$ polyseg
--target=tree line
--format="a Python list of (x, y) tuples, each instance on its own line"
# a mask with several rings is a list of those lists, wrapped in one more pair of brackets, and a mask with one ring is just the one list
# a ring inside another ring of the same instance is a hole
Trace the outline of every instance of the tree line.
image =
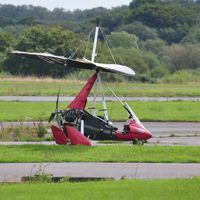
[[(79, 57), (85, 56), (90, 57), (91, 43), (87, 44), (87, 37), (89, 32), (98, 24), (102, 27), (107, 36), (108, 41), (111, 43), (118, 63), (125, 64), (133, 68), (137, 74), (136, 79), (142, 81), (149, 81), (153, 82), (178, 71), (183, 70), (194, 73), (194, 69), (199, 72), (200, 66), (200, 1), (184, 0), (133, 0), (129, 6), (123, 6), (110, 9), (101, 8), (97, 8), (85, 10), (65, 11), (64, 9), (57, 8), (52, 11), (42, 7), (26, 6), (0, 5), (0, 72), (8, 72), (13, 74), (63, 77), (70, 73), (77, 73), (70, 69), (54, 66), (37, 61), (22, 58), (18, 58), (10, 53), (12, 49), (26, 51), (49, 52), (59, 55)], [(98, 61), (103, 62), (113, 62), (102, 36), (98, 46)], [(110, 77), (114, 80), (117, 77)], [(86, 52), (86, 47), (90, 49)]]

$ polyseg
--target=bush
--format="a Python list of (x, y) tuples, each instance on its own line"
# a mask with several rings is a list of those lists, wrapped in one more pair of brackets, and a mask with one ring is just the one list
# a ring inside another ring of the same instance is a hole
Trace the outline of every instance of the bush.
[(174, 72), (178, 70), (187, 69), (196, 69), (200, 68), (200, 45), (198, 44), (194, 45), (179, 45), (165, 46), (162, 51), (161, 54), (161, 61), (165, 67), (166, 65), (170, 71)]
[(133, 35), (135, 34), (130, 34), (124, 31), (120, 32), (112, 32), (109, 36), (108, 34), (108, 38), (111, 42), (114, 47), (118, 47), (131, 48), (138, 48), (138, 43), (137, 45), (138, 40), (137, 36)]
[(29, 181), (35, 183), (51, 183), (52, 181), (52, 177), (54, 177), (50, 174), (44, 173), (39, 173), (41, 174), (37, 174), (30, 178)]
[(8, 72), (0, 71), (0, 78), (8, 78), (13, 76)]
[(47, 130), (45, 126), (41, 123), (40, 123), (37, 128), (37, 136), (40, 138), (44, 137), (45, 134), (47, 134)]
[(170, 72), (169, 71), (166, 67), (160, 66), (153, 68), (150, 72), (151, 77), (156, 78), (161, 78), (166, 76), (169, 75)]
[(161, 82), (168, 83), (181, 83), (196, 82), (200, 82), (200, 69), (196, 69), (198, 70), (181, 70), (167, 76), (162, 79), (161, 78)]

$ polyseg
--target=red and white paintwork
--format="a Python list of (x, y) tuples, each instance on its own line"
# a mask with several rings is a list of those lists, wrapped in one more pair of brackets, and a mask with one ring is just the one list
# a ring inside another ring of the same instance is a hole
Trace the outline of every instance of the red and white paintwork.
[(64, 145), (70, 142), (73, 145), (78, 145), (91, 146), (91, 143), (89, 139), (87, 138), (76, 129), (74, 127), (70, 126), (66, 126), (65, 129), (66, 127), (67, 137), (66, 135), (61, 128), (58, 127), (54, 125), (52, 125), (51, 128), (56, 144), (60, 145)]
[(95, 73), (89, 80), (83, 88), (75, 98), (70, 104), (69, 106), (68, 104), (68, 108), (74, 109), (72, 108), (77, 109), (84, 110), (87, 103), (87, 98), (97, 78), (97, 74)]
[[(152, 133), (146, 129), (137, 117), (134, 112), (132, 112), (133, 118), (129, 119), (124, 125), (123, 131), (122, 132), (118, 131), (116, 131), (116, 140), (129, 141), (133, 141), (138, 140), (145, 141), (151, 138), (152, 137)], [(65, 130), (66, 134), (64, 133), (62, 129), (54, 125), (51, 127), (54, 138), (57, 144), (62, 145), (66, 144), (69, 142), (73, 145), (82, 145), (91, 146), (91, 141), (87, 138), (80, 132), (75, 128), (71, 125), (69, 124), (64, 127), (66, 131)], [(77, 109), (84, 110), (87, 102), (87, 98), (97, 78), (97, 73), (95, 73), (89, 80), (80, 92), (70, 104), (67, 108), (74, 109), (72, 108)]]
[(54, 125), (52, 125), (51, 128), (54, 138), (54, 139), (56, 143), (56, 144), (60, 145), (64, 145), (68, 143), (68, 139), (66, 135), (64, 133), (62, 129)]
[(152, 133), (149, 131), (143, 126), (140, 125), (142, 124), (138, 124), (132, 119), (131, 119), (127, 121), (129, 122), (127, 123), (125, 123), (124, 126), (123, 132), (116, 132), (116, 136), (117, 140), (131, 141), (136, 140), (147, 140), (151, 138), (152, 137)]

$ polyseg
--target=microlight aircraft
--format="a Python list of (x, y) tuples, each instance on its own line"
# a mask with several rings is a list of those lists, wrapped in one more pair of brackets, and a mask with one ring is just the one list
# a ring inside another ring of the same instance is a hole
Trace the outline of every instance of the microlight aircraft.
[[(77, 59), (67, 58), (63, 56), (59, 56), (48, 53), (23, 52), (21, 51), (13, 51), (14, 54), (42, 60), (49, 63), (52, 63), (68, 67), (87, 69), (94, 71), (94, 73), (76, 97), (67, 107), (67, 109), (61, 110), (59, 108), (59, 94), (58, 92), (56, 103), (56, 109), (50, 116), (48, 123), (55, 119), (56, 124), (50, 126), (56, 143), (60, 145), (70, 144), (73, 145), (83, 145), (90, 146), (92, 145), (91, 140), (107, 140), (130, 141), (134, 144), (139, 143), (143, 143), (152, 137), (152, 133), (145, 128), (128, 104), (121, 101), (119, 97), (108, 87), (111, 92), (122, 105), (125, 110), (128, 114), (128, 118), (121, 130), (118, 130), (109, 119), (101, 78), (101, 72), (111, 73), (115, 73), (128, 76), (132, 76), (136, 74), (132, 69), (124, 65), (99, 63), (95, 62), (97, 40), (100, 27), (98, 25), (96, 28), (93, 47), (92, 56), (91, 60), (83, 58), (81, 59)], [(103, 116), (97, 116), (96, 101), (97, 90), (95, 89), (93, 103), (94, 107), (92, 113), (86, 110), (87, 99), (92, 88), (97, 88), (97, 82), (100, 86), (101, 99), (103, 107)]]

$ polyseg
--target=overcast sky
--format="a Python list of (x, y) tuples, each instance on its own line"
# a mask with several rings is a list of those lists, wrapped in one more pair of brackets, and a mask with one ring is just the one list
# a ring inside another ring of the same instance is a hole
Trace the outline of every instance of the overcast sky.
[(29, 4), (37, 6), (42, 6), (52, 10), (53, 9), (56, 7), (63, 8), (66, 10), (82, 9), (88, 9), (98, 7), (103, 7), (110, 8), (123, 5), (129, 5), (129, 3), (133, 0), (0, 0), (0, 4), (5, 4), (22, 5), (24, 4), (29, 5)]

